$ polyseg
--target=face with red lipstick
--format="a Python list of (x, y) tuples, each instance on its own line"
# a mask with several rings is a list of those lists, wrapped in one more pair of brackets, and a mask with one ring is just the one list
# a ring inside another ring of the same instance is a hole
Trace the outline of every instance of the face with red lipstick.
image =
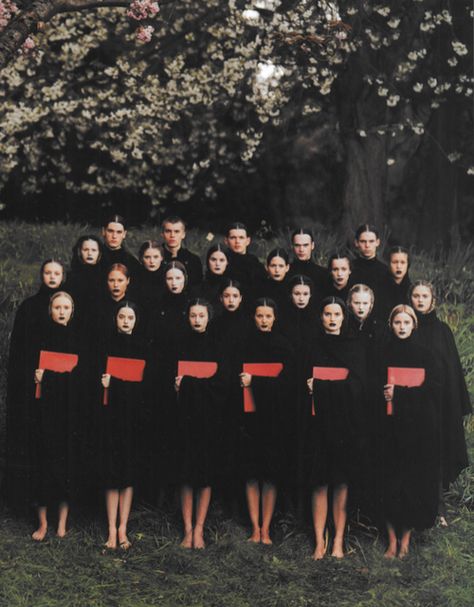
[(342, 325), (344, 318), (344, 313), (340, 305), (336, 303), (332, 304), (327, 304), (323, 309), (321, 315), (321, 319), (324, 330), (326, 334), (336, 335), (340, 334)]

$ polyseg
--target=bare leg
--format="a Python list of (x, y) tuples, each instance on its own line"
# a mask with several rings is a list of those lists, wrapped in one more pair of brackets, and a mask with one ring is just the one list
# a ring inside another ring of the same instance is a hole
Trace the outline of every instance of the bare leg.
[(252, 526), (252, 533), (249, 539), (250, 542), (259, 543), (261, 540), (261, 532), (259, 522), (260, 495), (260, 491), (258, 481), (252, 481), (247, 481), (246, 488), (246, 492), (249, 514)]
[(38, 528), (32, 535), (32, 539), (36, 541), (41, 541), (45, 538), (47, 531), (47, 508), (42, 506), (37, 509), (39, 524)]
[(205, 546), (203, 535), (203, 527), (206, 519), (212, 492), (211, 487), (204, 487), (198, 491), (196, 507), (196, 519), (193, 534), (193, 545), (195, 549), (203, 549)]
[(277, 493), (275, 485), (268, 483), (264, 483), (262, 489), (262, 517), (261, 538), (261, 542), (267, 545), (271, 545), (272, 541), (270, 537), (270, 530), (269, 530), (274, 511)]
[(344, 556), (343, 542), (347, 516), (346, 507), (348, 491), (348, 488), (346, 484), (342, 484), (335, 487), (333, 494), (333, 517), (335, 528), (335, 536), (331, 556), (338, 558), (343, 558)]
[(61, 538), (65, 537), (66, 533), (68, 513), (69, 513), (69, 506), (67, 502), (60, 502), (58, 510), (58, 522), (57, 531), (56, 535)]
[(133, 497), (133, 487), (129, 486), (119, 491), (119, 516), (118, 539), (120, 547), (126, 550), (130, 548), (131, 544), (127, 536), (127, 528)]
[(409, 547), (411, 536), (411, 530), (408, 530), (404, 529), (402, 533), (402, 536), (400, 542), (399, 558), (402, 559), (407, 557), (409, 553)]
[(193, 503), (193, 489), (189, 486), (185, 485), (181, 487), (181, 507), (185, 534), (180, 547), (191, 549), (193, 545), (193, 529), (192, 525)]
[(387, 549), (383, 557), (387, 559), (392, 559), (396, 557), (397, 551), (397, 537), (394, 528), (391, 523), (387, 521), (386, 524), (388, 536), (389, 544)]
[(108, 538), (105, 547), (111, 549), (117, 549), (117, 526), (116, 528), (119, 503), (119, 491), (116, 489), (110, 489), (105, 492), (108, 523)]
[(313, 560), (319, 560), (323, 558), (326, 552), (325, 535), (328, 507), (328, 486), (322, 486), (315, 489), (312, 495), (312, 505), (313, 523), (315, 534), (316, 544), (313, 556)]

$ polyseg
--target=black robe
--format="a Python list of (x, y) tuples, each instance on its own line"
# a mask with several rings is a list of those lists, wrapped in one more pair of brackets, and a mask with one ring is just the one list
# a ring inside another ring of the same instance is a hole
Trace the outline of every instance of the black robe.
[(357, 257), (353, 262), (351, 281), (352, 284), (364, 284), (368, 286), (373, 290), (375, 298), (373, 312), (377, 316), (383, 319), (384, 311), (382, 303), (382, 299), (385, 286), (390, 275), (387, 265), (376, 258), (370, 259), (366, 259), (362, 257)]
[(306, 367), (307, 379), (313, 375), (313, 367), (335, 367), (348, 369), (349, 374), (346, 380), (325, 380), (313, 379), (313, 397), (307, 406), (314, 407), (314, 415), (311, 414), (305, 441), (305, 451), (307, 478), (307, 485), (311, 488), (327, 485), (334, 486), (341, 484), (349, 484), (353, 490), (357, 485), (366, 468), (367, 412), (366, 396), (364, 389), (366, 377), (365, 355), (360, 340), (344, 335), (331, 335), (323, 333), (312, 345)]
[(32, 413), (32, 392), (34, 388), (32, 382), (32, 374), (36, 366), (39, 343), (45, 327), (49, 325), (49, 300), (52, 295), (63, 288), (51, 289), (42, 284), (38, 292), (22, 302), (17, 310), (10, 339), (6, 403), (6, 464), (5, 477), (2, 490), (11, 508), (26, 514), (32, 502), (32, 485), (36, 467), (32, 450), (32, 432), (34, 431)]
[(334, 284), (332, 280), (328, 280), (325, 287), (322, 292), (323, 298), (330, 297), (336, 297), (340, 299), (346, 304), (349, 292), (349, 291), (353, 284), (353, 282), (350, 277), (346, 286), (341, 289), (337, 289)]
[(178, 261), (184, 265), (186, 269), (188, 277), (188, 285), (191, 287), (200, 283), (203, 277), (202, 266), (200, 258), (187, 249), (183, 247), (179, 249), (175, 257), (172, 256), (171, 252), (164, 247), (164, 260), (167, 264), (173, 261)]
[(411, 282), (408, 273), (404, 277), (400, 284), (397, 284), (389, 272), (381, 285), (381, 291), (379, 297), (379, 317), (387, 323), (391, 311), (396, 305), (403, 304), (410, 304), (408, 294), (411, 286)]
[(290, 305), (290, 292), (287, 279), (286, 278), (282, 281), (278, 281), (274, 280), (267, 276), (266, 279), (257, 285), (253, 292), (253, 304), (256, 299), (264, 297), (272, 299), (277, 304), (277, 327), (279, 324), (279, 319), (285, 312)]
[[(379, 487), (381, 491), (384, 519), (389, 522), (398, 530), (414, 528), (420, 530), (431, 527), (435, 521), (438, 509), (439, 474), (440, 468), (440, 429), (439, 400), (436, 395), (439, 389), (439, 372), (434, 359), (429, 350), (415, 343), (414, 337), (402, 340), (392, 335), (381, 356), (379, 387), (379, 468)], [(425, 380), (422, 386), (409, 388), (396, 386), (394, 391), (393, 406), (393, 416), (386, 415), (386, 404), (383, 394), (383, 387), (387, 382), (387, 367), (425, 368)]]
[(221, 461), (219, 449), (222, 426), (222, 416), (224, 405), (226, 371), (215, 342), (210, 332), (200, 333), (188, 329), (179, 349), (177, 361), (197, 361), (218, 362), (217, 374), (209, 378), (196, 378), (185, 375), (182, 379), (176, 403), (179, 447), (178, 456), (178, 480), (180, 484), (190, 485), (195, 488), (210, 486), (214, 484), (219, 472)]
[(230, 278), (239, 281), (242, 287), (242, 293), (244, 297), (244, 306), (250, 305), (249, 299), (252, 297), (253, 289), (260, 283), (265, 280), (267, 275), (265, 269), (256, 256), (250, 253), (240, 254), (229, 251), (229, 264), (227, 268), (227, 273)]
[(94, 314), (105, 287), (106, 282), (103, 265), (100, 263), (93, 265), (81, 263), (73, 259), (64, 289), (73, 296), (74, 304), (74, 318), (83, 327), (89, 317)]
[(137, 259), (123, 246), (118, 249), (110, 249), (104, 243), (101, 262), (105, 275), (107, 275), (111, 266), (117, 263), (125, 265), (129, 271), (131, 277), (133, 282), (134, 275), (140, 271), (141, 265)]
[(251, 388), (257, 410), (253, 413), (244, 413), (242, 387), (241, 393), (239, 457), (240, 477), (246, 481), (254, 480), (277, 483), (287, 479), (289, 459), (287, 453), (289, 449), (287, 431), (295, 415), (294, 402), (289, 393), (289, 380), (291, 376), (293, 351), (288, 341), (276, 331), (263, 332), (251, 327), (244, 346), (241, 363), (266, 363), (279, 362), (283, 364), (283, 369), (279, 376), (275, 378), (252, 376)]
[(462, 417), (473, 412), (463, 370), (453, 335), (448, 325), (437, 318), (436, 310), (426, 314), (417, 314), (419, 324), (415, 337), (416, 341), (426, 347), (435, 355), (441, 374), (441, 388), (439, 394), (441, 414), (441, 465), (443, 486), (447, 488), (469, 464)]
[(219, 276), (208, 271), (204, 280), (190, 289), (190, 299), (199, 298), (207, 300), (213, 307), (214, 313), (218, 315), (222, 312), (222, 305), (220, 301), (220, 296), (223, 285), (228, 279), (227, 272)]
[(130, 299), (141, 303), (148, 316), (152, 314), (159, 306), (165, 292), (165, 278), (164, 263), (157, 271), (149, 271), (142, 265), (134, 276), (130, 288)]
[[(103, 389), (100, 390), (100, 398), (95, 402), (100, 420), (99, 457), (100, 485), (106, 489), (121, 489), (139, 484), (140, 480), (145, 477), (144, 468), (147, 464), (145, 433), (148, 426), (148, 413), (145, 392), (144, 382), (134, 382), (122, 380), (112, 377), (108, 391), (108, 405), (103, 405)], [(128, 335), (115, 332), (102, 346), (101, 364), (96, 384), (101, 385), (100, 380), (102, 373), (105, 373), (107, 356), (124, 358), (148, 360), (148, 352), (143, 340), (133, 334)]]

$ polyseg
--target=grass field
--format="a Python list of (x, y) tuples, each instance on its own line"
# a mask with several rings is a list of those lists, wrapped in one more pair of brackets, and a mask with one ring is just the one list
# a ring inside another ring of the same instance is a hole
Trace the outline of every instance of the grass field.
[[(448, 500), (450, 526), (446, 529), (437, 528), (415, 536), (412, 554), (404, 561), (385, 562), (383, 558), (384, 544), (374, 531), (353, 523), (347, 541), (348, 556), (342, 561), (329, 558), (317, 563), (311, 560), (313, 543), (311, 527), (282, 512), (275, 517), (274, 547), (253, 546), (246, 542), (248, 531), (246, 518), (233, 518), (218, 499), (212, 503), (206, 534), (208, 548), (202, 552), (179, 549), (181, 526), (177, 508), (162, 510), (140, 507), (133, 512), (130, 528), (133, 545), (131, 551), (102, 553), (106, 530), (105, 520), (99, 517), (72, 519), (72, 530), (65, 539), (59, 540), (51, 533), (41, 545), (30, 541), (33, 522), (20, 520), (0, 508), (0, 607), (147, 607), (151, 606), (254, 607), (472, 607), (474, 601), (474, 470), (465, 471), (450, 493)], [(77, 226), (49, 225), (44, 226), (10, 223), (0, 225), (0, 404), (2, 416), (4, 411), (5, 366), (9, 331), (15, 309), (22, 299), (36, 290), (38, 266), (42, 260), (53, 255), (67, 261), (75, 238), (88, 230)], [(427, 255), (416, 255), (411, 271), (413, 278), (434, 277), (444, 301), (441, 312), (455, 333), (471, 392), (474, 388), (474, 319), (472, 290), (472, 251), (460, 248), (440, 262)], [(209, 244), (204, 234), (191, 233), (189, 247), (201, 254)], [(134, 252), (142, 240), (158, 233), (157, 229), (134, 232), (130, 247)], [(466, 427), (472, 461), (474, 454), (474, 423), (467, 419)], [(321, 238), (320, 254), (323, 258), (334, 244), (330, 237)], [(258, 250), (262, 255), (272, 245), (261, 240)], [(3, 445), (3, 424), (0, 420), (0, 440)]]

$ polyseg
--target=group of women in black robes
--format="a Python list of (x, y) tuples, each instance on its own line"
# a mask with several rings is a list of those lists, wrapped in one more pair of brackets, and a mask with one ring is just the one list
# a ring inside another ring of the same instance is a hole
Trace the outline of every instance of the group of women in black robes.
[[(283, 248), (270, 251), (265, 268), (245, 250), (234, 251), (219, 244), (208, 249), (206, 274), (203, 282), (189, 286), (185, 264), (173, 259), (164, 264), (164, 251), (156, 241), (144, 242), (132, 274), (122, 258), (104, 266), (103, 243), (93, 235), (82, 236), (74, 247), (70, 273), (65, 281), (63, 266), (52, 259), (42, 265), (40, 291), (20, 305), (11, 337), (7, 413), (7, 451), (6, 492), (10, 504), (17, 509), (35, 503), (41, 521), (36, 540), (44, 537), (43, 509), (51, 503), (60, 505), (59, 535), (65, 532), (64, 506), (101, 488), (106, 491), (109, 533), (106, 547), (130, 546), (126, 531), (134, 487), (148, 500), (170, 485), (180, 486), (185, 547), (204, 547), (203, 528), (213, 486), (245, 484), (253, 541), (271, 544), (270, 527), (279, 486), (300, 497), (310, 490), (316, 542), (315, 559), (326, 553), (328, 496), (331, 492), (335, 532), (332, 555), (342, 557), (347, 500), (373, 518), (389, 522), (389, 556), (393, 556), (393, 532), (402, 557), (407, 551), (406, 531), (430, 526), (442, 507), (441, 493), (468, 463), (461, 420), (471, 407), (450, 328), (435, 317), (433, 289), (429, 283), (409, 284), (407, 251), (400, 247), (391, 250), (389, 267), (373, 257), (380, 240), (373, 226), (361, 226), (356, 235), (357, 260), (345, 251), (330, 256), (327, 271), (310, 260), (314, 243), (308, 230), (293, 233), (294, 263)], [(38, 357), (41, 350), (76, 354), (80, 363), (70, 372), (47, 371), (38, 379)], [(423, 387), (392, 387), (386, 376), (388, 366), (422, 368), (426, 372)], [(122, 379), (106, 371), (109, 357), (145, 361), (142, 379)], [(396, 305), (409, 303), (415, 307), (397, 313), (411, 318), (413, 325), (409, 338), (400, 338), (387, 328), (387, 317)], [(65, 325), (51, 318), (51, 295), (67, 292), (75, 311)], [(210, 376), (178, 375), (178, 361), (216, 363), (216, 372)], [(280, 371), (247, 372), (243, 365), (281, 366)], [(318, 375), (316, 369), (336, 370), (336, 379)], [(429, 292), (430, 305), (423, 309), (419, 290)], [(385, 399), (393, 399), (394, 415), (386, 415)], [(41, 399), (35, 399), (35, 379), (43, 385)], [(236, 223), (226, 239), (246, 228)], [(119, 316), (128, 314), (133, 322), (124, 326)], [(244, 403), (251, 400), (253, 409), (247, 412)]]

